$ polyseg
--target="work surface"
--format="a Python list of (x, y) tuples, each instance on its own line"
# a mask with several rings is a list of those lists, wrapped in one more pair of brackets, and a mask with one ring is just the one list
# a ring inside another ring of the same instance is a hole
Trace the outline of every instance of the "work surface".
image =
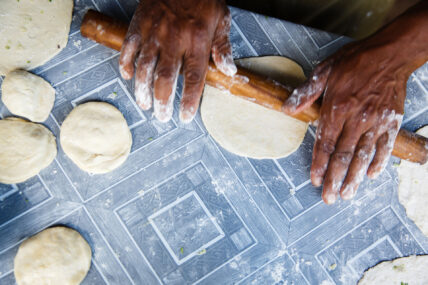
[[(133, 134), (132, 153), (124, 165), (112, 173), (104, 175), (89, 175), (79, 170), (65, 155), (60, 146), (56, 160), (36, 177), (17, 185), (0, 185), (0, 284), (14, 284), (13, 260), (20, 242), (48, 226), (62, 224), (77, 229), (91, 245), (93, 254), (92, 266), (83, 284), (184, 284), (193, 283), (216, 284), (273, 284), (282, 281), (286, 284), (355, 284), (365, 270), (382, 260), (414, 254), (428, 253), (428, 240), (407, 217), (397, 198), (397, 177), (392, 160), (387, 169), (377, 180), (364, 182), (354, 200), (350, 202), (341, 201), (331, 206), (324, 205), (320, 197), (320, 189), (312, 187), (308, 179), (314, 135), (313, 129), (309, 130), (299, 150), (287, 158), (275, 160), (254, 160), (232, 155), (217, 145), (207, 133), (198, 115), (195, 121), (187, 125), (181, 124), (177, 117), (179, 98), (175, 102), (174, 120), (165, 124), (156, 121), (150, 112), (143, 112), (136, 106), (133, 96), (133, 82), (121, 80), (118, 69), (118, 53), (83, 38), (79, 32), (79, 25), (86, 10), (92, 8), (128, 21), (136, 5), (133, 1), (101, 1), (79, 0), (76, 4), (68, 46), (56, 58), (34, 71), (53, 84), (57, 92), (54, 110), (45, 124), (59, 139), (59, 127), (73, 107), (86, 101), (101, 100), (116, 105), (125, 116)], [(235, 58), (265, 55), (283, 55), (298, 61), (308, 74), (318, 62), (350, 40), (348, 39), (232, 8), (233, 20), (231, 38)], [(428, 67), (427, 63), (411, 76), (408, 83), (404, 127), (413, 131), (428, 122)], [(10, 115), (0, 102), (0, 116), (5, 117)]]

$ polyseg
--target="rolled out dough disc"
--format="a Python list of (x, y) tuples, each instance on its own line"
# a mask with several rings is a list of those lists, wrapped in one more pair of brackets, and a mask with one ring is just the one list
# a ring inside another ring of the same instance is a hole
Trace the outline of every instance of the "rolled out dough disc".
[(82, 236), (75, 230), (65, 227), (51, 227), (31, 237), (23, 242), (20, 246), (14, 261), (14, 274), (18, 285), (47, 284), (75, 285), (80, 284), (85, 277), (90, 267), (91, 261), (91, 248)]
[(10, 184), (23, 182), (28, 179), (36, 175), (53, 161), (57, 153), (55, 137), (48, 129), (41, 125), (14, 118), (8, 118), (0, 121), (0, 183)]
[[(287, 156), (297, 150), (304, 138), (308, 124), (293, 118), (238, 97), (232, 95), (227, 91), (223, 91), (206, 85), (201, 105), (201, 114), (204, 125), (212, 137), (225, 149), (235, 154), (258, 159), (271, 158), (279, 158)], [(295, 62), (283, 57), (270, 57), (250, 58), (237, 61), (237, 64), (245, 67), (256, 73), (266, 75), (286, 85), (294, 87), (306, 80), (302, 68)]]
[[(425, 209), (428, 204), (428, 163), (421, 165), (407, 161), (402, 160), (398, 168), (399, 186), (398, 194), (400, 203), (403, 205), (406, 210), (407, 216), (415, 222), (415, 223), (426, 236), (428, 236), (428, 211)], [(425, 126), (417, 131), (417, 133), (428, 138), (428, 126)], [(428, 275), (428, 266), (427, 268), (427, 277)]]
[(130, 152), (132, 144), (132, 136), (125, 119), (120, 111), (110, 104), (102, 102), (89, 102), (78, 106), (71, 112), (62, 124), (60, 138), (62, 148), (68, 157), (78, 166), (83, 170), (91, 173), (98, 174), (110, 172), (120, 166), (127, 158)]
[(423, 255), (421, 256), (412, 256), (400, 258), (390, 261), (384, 261), (369, 269), (363, 275), (358, 284), (361, 285), (388, 284), (396, 284), (421, 285), (428, 284), (428, 276), (427, 272), (428, 266), (428, 255)]
[(34, 68), (43, 64), (56, 55), (66, 46), (72, 17), (73, 4), (73, 0), (1, 0), (0, 11), (0, 75), (5, 75), (9, 72), (16, 69), (24, 69), (28, 70)]
[(42, 122), (47, 119), (54, 104), (55, 96), (55, 89), (47, 82), (43, 79), (24, 70), (16, 70), (7, 74), (6, 78), (5, 78), (1, 87), (2, 89), (2, 101), (12, 114), (24, 117), (34, 122)]

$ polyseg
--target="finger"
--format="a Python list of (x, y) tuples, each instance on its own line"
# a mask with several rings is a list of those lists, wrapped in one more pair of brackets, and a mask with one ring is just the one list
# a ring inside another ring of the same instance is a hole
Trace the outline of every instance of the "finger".
[(343, 127), (343, 123), (339, 122), (332, 122), (325, 120), (321, 120), (316, 133), (316, 139), (312, 158), (311, 173), (311, 180), (313, 185), (318, 187), (322, 184), (328, 165), (331, 155), (335, 150), (336, 143), (341, 132)]
[(152, 44), (147, 44), (143, 46), (140, 52), (137, 63), (137, 67), (135, 85), (135, 95), (137, 104), (144, 110), (150, 109), (152, 104), (153, 89), (153, 85), (154, 71), (156, 66), (158, 55), (158, 51), (156, 45)]
[(163, 122), (167, 122), (171, 119), (173, 112), (173, 102), (174, 100), (178, 76), (181, 65), (181, 56), (165, 53), (161, 53), (155, 70), (154, 79), (154, 112), (155, 116), (159, 121)]
[(216, 66), (220, 71), (226, 75), (230, 76), (234, 76), (237, 72), (237, 68), (233, 60), (232, 49), (230, 42), (229, 36), (231, 23), (231, 18), (229, 10), (226, 7), (225, 16), (220, 21), (216, 29), (213, 42), (212, 49), (212, 54), (213, 60)]
[(122, 46), (121, 53), (119, 61), (119, 68), (121, 75), (125, 80), (131, 80), (134, 74), (134, 65), (137, 53), (140, 47), (141, 37), (137, 34), (131, 34), (127, 36)]
[(387, 130), (387, 132), (380, 136), (376, 144), (376, 152), (374, 157), (368, 169), (367, 174), (369, 178), (374, 179), (378, 177), (380, 173), (384, 170), (388, 162), (392, 152), (395, 140), (399, 130), (400, 123), (395, 124)]
[(355, 129), (355, 124), (352, 122), (345, 126), (337, 143), (335, 150), (331, 156), (330, 159), (324, 182), (323, 192), (322, 197), (326, 204), (330, 204), (334, 203), (337, 199), (340, 188), (345, 177), (354, 154), (355, 149), (360, 137), (360, 132)]
[(351, 199), (355, 196), (356, 192), (366, 173), (370, 162), (373, 156), (374, 149), (377, 137), (375, 135), (373, 130), (370, 130), (363, 135), (359, 141), (357, 146), (347, 174), (342, 186), (340, 193), (342, 199), (347, 200)]
[(284, 103), (282, 109), (286, 114), (293, 115), (308, 107), (314, 103), (323, 93), (326, 88), (329, 75), (330, 74), (333, 61), (334, 60), (330, 59), (323, 62), (315, 68), (310, 78), (301, 86), (295, 89), (294, 90)]
[(197, 111), (204, 86), (205, 79), (207, 71), (209, 58), (209, 48), (203, 48), (185, 57), (184, 62), (183, 74), (184, 78), (184, 83), (183, 94), (180, 107), (180, 120), (185, 123), (189, 123), (194, 117)]

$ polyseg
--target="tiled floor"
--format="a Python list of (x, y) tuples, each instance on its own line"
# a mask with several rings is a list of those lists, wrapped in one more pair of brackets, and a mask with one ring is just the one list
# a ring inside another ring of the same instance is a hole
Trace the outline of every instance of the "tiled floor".
[[(134, 103), (132, 82), (121, 80), (118, 70), (118, 53), (81, 37), (78, 28), (84, 12), (91, 7), (122, 19), (130, 19), (135, 2), (107, 0), (102, 1), (78, 0), (76, 4), (69, 44), (62, 53), (35, 71), (54, 85), (57, 95), (54, 110), (45, 124), (58, 137), (60, 124), (74, 106), (90, 100), (103, 100), (114, 105), (124, 113), (133, 135), (132, 153), (124, 165), (107, 175), (90, 175), (79, 170), (64, 154), (60, 147), (56, 160), (37, 176), (19, 185), (0, 185), (0, 284), (13, 284), (13, 258), (22, 240), (51, 225), (62, 224), (77, 229), (92, 246), (93, 262), (84, 284), (184, 284), (193, 283), (216, 284), (274, 284), (282, 281), (297, 284), (353, 284), (359, 279), (364, 270), (382, 260), (417, 253), (428, 253), (428, 240), (406, 216), (397, 199), (396, 173), (392, 165), (375, 181), (365, 181), (354, 201), (325, 206), (320, 199), (320, 191), (309, 183), (309, 169), (314, 138), (313, 129), (309, 130), (302, 145), (296, 153), (287, 158), (276, 160), (254, 160), (232, 155), (217, 145), (207, 133), (199, 117), (189, 125), (182, 125), (176, 117), (167, 124), (158, 123), (149, 112), (142, 112)], [(321, 60), (346, 43), (348, 39), (232, 8), (233, 21), (231, 37), (235, 58), (262, 55), (285, 55), (299, 62), (307, 74)], [(413, 131), (428, 122), (428, 78), (426, 65), (412, 75), (409, 81), (404, 126)], [(0, 117), (11, 115), (0, 102)], [(177, 111), (179, 99), (174, 103)]]

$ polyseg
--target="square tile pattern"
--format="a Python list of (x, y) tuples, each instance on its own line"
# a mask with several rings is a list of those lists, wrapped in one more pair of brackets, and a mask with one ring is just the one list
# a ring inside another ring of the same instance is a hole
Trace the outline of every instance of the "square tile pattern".
[[(126, 163), (113, 172), (103, 175), (90, 175), (79, 170), (66, 156), (59, 145), (57, 159), (38, 175), (21, 184), (13, 185), (0, 184), (0, 284), (14, 284), (13, 259), (20, 244), (24, 239), (50, 226), (61, 224), (77, 229), (91, 245), (93, 255), (92, 266), (83, 284), (321, 284), (355, 284), (366, 269), (382, 260), (403, 256), (428, 253), (428, 240), (407, 217), (397, 198), (397, 175), (391, 163), (383, 174), (374, 181), (365, 180), (355, 199), (350, 202), (340, 201), (332, 206), (325, 206), (320, 199), (320, 189), (310, 185), (309, 176), (314, 130), (310, 128), (300, 148), (289, 157), (276, 160), (255, 160), (236, 156), (219, 147), (207, 133), (198, 114), (195, 121), (185, 126), (176, 118), (183, 81), (179, 80), (174, 119), (166, 124), (157, 122), (150, 111), (140, 111), (133, 98), (133, 82), (121, 79), (118, 69), (118, 53), (88, 40), (79, 35), (79, 27), (86, 10), (92, 8), (129, 22), (137, 1), (118, 1), (78, 0), (75, 5), (68, 46), (57, 56), (33, 72), (49, 81), (56, 88), (56, 101), (51, 115), (44, 124), (58, 137), (61, 123), (75, 106), (88, 101), (99, 100), (114, 104), (124, 115), (133, 135), (133, 148)], [(232, 8), (231, 39), (235, 58), (268, 55), (282, 55), (292, 58), (303, 66), (305, 73), (309, 74), (316, 64), (346, 43), (349, 39), (271, 18)], [(428, 123), (428, 69), (426, 64), (411, 75), (407, 89), (406, 111), (403, 126), (413, 131)], [(0, 118), (11, 116), (6, 107), (0, 101)]]

